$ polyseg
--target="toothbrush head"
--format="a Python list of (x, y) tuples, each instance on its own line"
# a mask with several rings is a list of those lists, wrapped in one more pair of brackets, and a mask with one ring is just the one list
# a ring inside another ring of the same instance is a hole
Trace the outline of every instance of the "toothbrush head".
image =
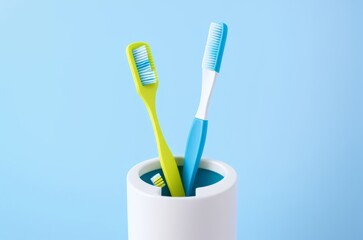
[(138, 91), (142, 88), (145, 87), (157, 86), (158, 82), (158, 78), (155, 67), (153, 58), (151, 52), (151, 50), (148, 44), (144, 42), (135, 42), (128, 45), (126, 49), (126, 53), (135, 84)]
[(226, 24), (222, 23), (216, 23), (212, 22), (210, 26), (208, 36), (207, 43), (206, 45), (202, 63), (202, 68), (205, 68), (216, 72), (219, 73), (222, 59), (226, 40), (228, 29)]
[(166, 186), (166, 185), (163, 179), (159, 173), (158, 173), (152, 177), (151, 180), (155, 186), (162, 188)]

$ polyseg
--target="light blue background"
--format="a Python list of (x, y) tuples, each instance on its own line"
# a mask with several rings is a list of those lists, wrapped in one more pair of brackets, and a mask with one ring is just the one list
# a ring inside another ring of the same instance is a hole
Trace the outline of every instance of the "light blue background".
[(363, 69), (363, 1), (302, 1), (279, 0), (231, 1), (182, 1), (175, 3), (164, 1), (49, 1), (1, 0), (0, 7), (0, 240), (27, 239), (78, 239), (127, 239), (126, 196), (125, 180), (128, 169), (139, 162), (157, 155), (153, 132), (145, 109), (135, 90), (125, 55), (125, 46), (134, 41), (147, 41), (151, 44), (160, 80), (157, 101), (159, 119), (170, 147), (176, 155), (183, 155), (186, 140), (199, 99), (201, 78), (201, 62), (210, 21), (225, 21), (230, 28), (220, 75), (211, 101), (209, 129), (204, 156), (225, 161), (236, 169), (239, 175), (238, 239), (273, 239), (280, 240), (343, 239), (354, 240), (363, 239)]

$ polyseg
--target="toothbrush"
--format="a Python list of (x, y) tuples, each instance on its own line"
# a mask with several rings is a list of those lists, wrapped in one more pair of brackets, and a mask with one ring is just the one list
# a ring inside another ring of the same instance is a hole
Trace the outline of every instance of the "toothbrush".
[(183, 187), (177, 164), (164, 138), (158, 120), (156, 112), (156, 94), (158, 86), (158, 77), (149, 45), (144, 42), (135, 42), (127, 46), (126, 53), (137, 91), (141, 98), (143, 100), (149, 114), (152, 124), (155, 136), (162, 170), (164, 174), (166, 182), (172, 196), (186, 196)]
[(186, 147), (182, 177), (185, 191), (187, 196), (193, 195), (193, 187), (195, 178), (203, 151), (205, 143), (208, 124), (207, 115), (210, 98), (216, 78), (219, 72), (225, 45), (227, 33), (227, 25), (223, 23), (214, 23), (212, 22), (210, 26), (206, 45), (202, 63), (202, 88), (199, 106), (190, 131)]
[(155, 186), (162, 188), (165, 186), (165, 183), (162, 177), (158, 172), (157, 174), (156, 174), (151, 178), (150, 179)]

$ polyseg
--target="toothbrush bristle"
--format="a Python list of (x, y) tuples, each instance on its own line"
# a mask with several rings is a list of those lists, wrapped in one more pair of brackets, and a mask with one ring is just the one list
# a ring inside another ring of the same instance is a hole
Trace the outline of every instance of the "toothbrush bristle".
[(202, 67), (217, 72), (219, 72), (222, 59), (226, 40), (227, 32), (227, 25), (223, 23), (214, 23), (212, 22), (210, 26), (208, 36), (207, 43), (205, 49), (202, 65)]
[(156, 83), (156, 76), (154, 71), (152, 70), (150, 60), (148, 56), (148, 53), (145, 45), (144, 45), (140, 47), (132, 50), (138, 72), (141, 82), (143, 86), (151, 84)]
[(155, 186), (162, 188), (165, 186), (165, 183), (163, 179), (159, 173), (158, 173), (152, 177), (151, 180)]

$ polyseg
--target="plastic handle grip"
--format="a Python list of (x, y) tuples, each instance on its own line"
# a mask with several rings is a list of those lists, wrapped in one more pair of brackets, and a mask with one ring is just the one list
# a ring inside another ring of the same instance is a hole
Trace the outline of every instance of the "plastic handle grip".
[(161, 167), (165, 177), (166, 183), (170, 191), (172, 196), (176, 196), (180, 197), (185, 196), (185, 194), (182, 182), (178, 168), (177, 164), (171, 151), (168, 146), (164, 137), (157, 118), (155, 105), (154, 102), (156, 101), (150, 101), (146, 106), (150, 116), (153, 128), (158, 150), (160, 161)]
[(195, 118), (192, 125), (189, 135), (187, 143), (186, 148), (184, 159), (184, 164), (182, 177), (184, 186), (184, 189), (187, 196), (194, 195), (194, 182), (200, 161), (203, 151), (207, 134), (208, 120), (204, 120)]

